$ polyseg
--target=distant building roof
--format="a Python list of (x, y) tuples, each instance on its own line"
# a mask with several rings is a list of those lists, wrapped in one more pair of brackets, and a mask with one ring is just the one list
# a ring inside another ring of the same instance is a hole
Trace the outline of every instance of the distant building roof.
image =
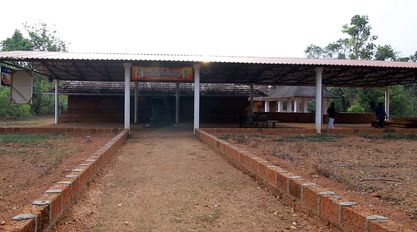
[[(255, 100), (260, 100), (286, 98), (315, 98), (316, 94), (316, 88), (312, 86), (277, 86), (269, 87), (263, 86), (258, 89), (268, 96), (256, 98), (258, 99)], [(326, 90), (324, 90), (323, 93), (323, 97), (327, 98), (331, 98), (338, 97)]]
[[(65, 81), (59, 88), (59, 93), (66, 95), (124, 95), (124, 82), (110, 82), (88, 81)], [(203, 83), (200, 87), (200, 92), (201, 96), (233, 96), (250, 97), (250, 89), (248, 85), (224, 84), (211, 84)], [(174, 96), (176, 92), (176, 87), (175, 83), (161, 82), (138, 82), (138, 94), (141, 96)], [(180, 96), (193, 96), (194, 92), (194, 83), (180, 83)], [(258, 97), (266, 95), (261, 91), (254, 88), (254, 96)], [(133, 96), (134, 86), (133, 81), (131, 84), (131, 93)], [(53, 93), (52, 89), (49, 93)]]

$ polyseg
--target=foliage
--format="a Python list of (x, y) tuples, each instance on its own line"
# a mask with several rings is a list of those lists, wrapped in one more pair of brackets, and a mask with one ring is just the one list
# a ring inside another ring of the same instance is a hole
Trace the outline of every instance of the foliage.
[(385, 60), (394, 61), (396, 60), (398, 56), (397, 57), (398, 52), (395, 52), (391, 45), (382, 45), (384, 46), (378, 45), (375, 54), (375, 60)]
[[(46, 51), (66, 51), (66, 43), (59, 38), (55, 30), (50, 30), (45, 23), (36, 24), (32, 25), (25, 23), (24, 27), (27, 37), (25, 37), (21, 31), (16, 30), (12, 36), (0, 42), (0, 47), (2, 51), (23, 50)], [(53, 96), (42, 95), (54, 87), (47, 77), (34, 74), (32, 105), (11, 105), (9, 98), (10, 89), (1, 87), (0, 92), (0, 116), (7, 117), (15, 116), (18, 117), (27, 117), (31, 115), (31, 113), (36, 114), (50, 114), (54, 112), (54, 105)], [(61, 102), (67, 99), (63, 97), (60, 97)], [(65, 101), (63, 105), (66, 105)]]
[(401, 134), (390, 133), (381, 135), (375, 134), (361, 134), (360, 137), (368, 139), (375, 139), (394, 140), (417, 140), (417, 135), (415, 134)]
[(9, 38), (1, 42), (0, 43), (2, 52), (3, 51), (23, 50), (27, 51), (30, 50), (33, 50), (33, 46), (32, 42), (28, 39), (23, 37), (23, 35), (19, 30), (15, 30), (14, 34)]
[(376, 45), (372, 42), (379, 38), (375, 35), (371, 35), (371, 26), (368, 24), (369, 22), (368, 16), (353, 15), (350, 25), (347, 24), (343, 26), (342, 32), (350, 36), (350, 37), (344, 40), (348, 49), (347, 51), (348, 53), (346, 57), (348, 57), (351, 59), (371, 59), (373, 55), (375, 46)]
[(38, 51), (66, 51), (66, 43), (60, 39), (57, 35), (57, 31), (54, 30), (52, 31), (49, 30), (46, 23), (43, 23), (32, 25), (25, 23), (24, 26), (29, 36), (30, 41), (33, 45), (33, 50)]
[(11, 118), (9, 117), (18, 118), (26, 118), (31, 116), (31, 108), (29, 104), (11, 104), (10, 95), (10, 88), (0, 88), (0, 118)]
[(365, 112), (365, 109), (360, 105), (353, 105), (349, 107), (347, 111), (350, 112), (354, 112), (356, 113), (361, 112)]
[[(312, 44), (307, 47), (305, 51), (308, 58), (327, 58), (350, 59), (374, 60), (405, 61), (417, 61), (417, 51), (412, 56), (399, 58), (397, 52), (389, 45), (376, 45), (377, 36), (371, 33), (372, 27), (370, 26), (368, 16), (364, 15), (356, 15), (351, 18), (351, 22), (342, 27), (342, 31), (347, 37), (339, 39), (322, 48), (322, 47)], [(383, 89), (377, 88), (336, 88), (328, 87), (328, 91), (339, 97), (335, 102), (336, 106), (340, 111), (359, 112), (363, 110), (367, 112), (373, 112), (380, 101), (384, 102), (384, 93)], [(417, 88), (413, 85), (406, 85), (404, 86), (394, 86), (390, 87), (391, 95), (391, 115), (399, 115), (416, 116), (417, 96), (416, 97)]]

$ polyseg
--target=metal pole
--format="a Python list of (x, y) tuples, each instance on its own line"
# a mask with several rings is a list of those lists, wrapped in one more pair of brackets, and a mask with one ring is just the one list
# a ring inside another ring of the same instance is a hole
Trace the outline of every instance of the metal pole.
[(179, 111), (180, 95), (180, 85), (177, 81), (176, 86), (176, 96), (175, 101), (176, 99), (175, 104), (176, 102), (175, 107), (176, 107), (175, 110), (175, 123), (178, 124), (179, 122)]
[(316, 68), (316, 96), (315, 123), (317, 134), (321, 134), (322, 114), (322, 78), (323, 68), (319, 67), (321, 68)]
[(254, 106), (253, 97), (253, 93), (254, 87), (253, 89), (253, 84), (250, 84), (250, 103), (251, 115), (253, 115), (254, 109), (253, 110)]
[(199, 127), (200, 122), (199, 121), (200, 117), (199, 112), (200, 114), (200, 65), (196, 64), (195, 66), (194, 64), (194, 135), (195, 133), (195, 129), (198, 129)]
[(138, 83), (136, 80), (135, 84), (134, 97), (134, 122), (135, 124), (138, 123)]
[(123, 64), (124, 68), (125, 85), (124, 102), (125, 102), (124, 109), (124, 128), (130, 130), (130, 79), (131, 71), (130, 69), (132, 65), (131, 63), (125, 63)]
[(55, 90), (54, 97), (55, 111), (54, 124), (56, 125), (58, 124), (59, 110), (59, 98), (58, 94), (59, 80), (55, 79), (54, 82), (54, 86)]
[(389, 86), (386, 86), (385, 89), (385, 111), (387, 115), (388, 120), (390, 117), (390, 95)]

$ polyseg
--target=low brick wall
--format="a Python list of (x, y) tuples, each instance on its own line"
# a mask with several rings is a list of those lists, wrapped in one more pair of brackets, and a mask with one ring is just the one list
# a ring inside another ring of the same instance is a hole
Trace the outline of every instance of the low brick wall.
[[(250, 134), (259, 133), (273, 135), (311, 135), (316, 134), (316, 129), (287, 128), (204, 128), (203, 131), (210, 133), (237, 133)], [(404, 134), (417, 134), (417, 128), (387, 128), (381, 129), (368, 127), (370, 128), (339, 128), (332, 130), (332, 134), (349, 135), (374, 134), (387, 134), (391, 133)], [(325, 133), (327, 129), (322, 129), (322, 132)]]
[(37, 134), (55, 134), (53, 133), (60, 134), (115, 134), (119, 133), (125, 129), (119, 128), (89, 128), (67, 127), (0, 127), (0, 134), (10, 133)]
[[(349, 201), (345, 197), (341, 196), (334, 192), (323, 188), (313, 183), (309, 183), (301, 177), (250, 153), (212, 135), (205, 131), (207, 129), (196, 129), (196, 136), (202, 141), (217, 151), (230, 163), (247, 174), (255, 178), (272, 192), (283, 200), (283, 202), (297, 210), (305, 212), (310, 215), (314, 215), (334, 227), (344, 231), (349, 231), (356, 232), (361, 231), (370, 232), (377, 231), (381, 232), (396, 231), (413, 231), (381, 215), (374, 215), (370, 209)], [(215, 129), (211, 129), (211, 131), (221, 132)], [(310, 130), (304, 131), (309, 132)]]
[[(77, 167), (67, 174), (63, 179), (52, 186), (42, 195), (33, 201), (31, 206), (29, 206), (19, 215), (13, 217), (13, 223), (3, 227), (1, 227), (2, 231), (35, 232), (48, 231), (63, 214), (80, 196), (83, 190), (88, 187), (90, 182), (95, 175), (104, 165), (127, 139), (129, 134), (128, 130), (120, 129), (120, 132), (102, 147), (94, 153)], [(97, 133), (97, 131), (93, 129), (73, 128), (72, 132), (76, 132)], [(49, 128), (56, 132), (63, 128)], [(26, 130), (20, 130), (20, 132), (25, 134)], [(114, 129), (107, 130), (110, 134)], [(29, 133), (35, 133), (31, 129)], [(38, 128), (30, 128), (33, 129), (40, 129)], [(54, 133), (50, 131), (49, 133)]]
[[(306, 123), (315, 123), (315, 116), (314, 112), (307, 113), (299, 112), (254, 112), (254, 115), (261, 115), (269, 120), (277, 120), (281, 122)], [(360, 113), (340, 112), (336, 114), (335, 123), (340, 124), (360, 124), (371, 123), (375, 118), (375, 113), (366, 113), (368, 112)], [(327, 115), (323, 115), (323, 122), (327, 123), (328, 119)]]

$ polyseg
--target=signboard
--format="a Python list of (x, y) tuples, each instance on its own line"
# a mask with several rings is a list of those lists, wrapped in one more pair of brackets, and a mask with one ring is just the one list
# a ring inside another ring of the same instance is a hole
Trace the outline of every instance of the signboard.
[(31, 103), (32, 99), (33, 87), (33, 79), (31, 73), (28, 72), (23, 70), (19, 70), (14, 72), (13, 77), (11, 91), (11, 98), (13, 102), (18, 104)]
[(4, 67), (1, 67), (0, 72), (0, 85), (11, 86), (12, 82), (12, 70), (8, 68)]
[(191, 67), (148, 67), (132, 66), (131, 71), (131, 80), (134, 81), (193, 81), (193, 71)]

